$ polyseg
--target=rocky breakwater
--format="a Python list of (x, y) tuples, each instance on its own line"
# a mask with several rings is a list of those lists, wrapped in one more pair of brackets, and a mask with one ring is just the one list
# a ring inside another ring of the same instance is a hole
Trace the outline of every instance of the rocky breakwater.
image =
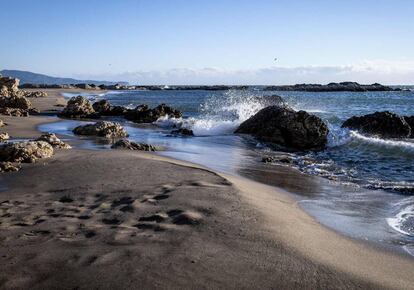
[(236, 133), (249, 134), (264, 142), (279, 145), (291, 150), (321, 150), (325, 148), (327, 143), (327, 138), (329, 131), (327, 125), (318, 117), (303, 111), (296, 111), (286, 106), (279, 106), (269, 106), (261, 110), (253, 116), (241, 124), (235, 132)]
[(338, 83), (330, 83), (326, 85), (318, 84), (298, 84), (294, 85), (272, 86), (268, 86), (263, 89), (266, 91), (296, 91), (319, 92), (340, 92), (345, 91), (356, 92), (379, 91), (401, 91), (401, 89), (382, 85), (378, 83), (370, 84), (368, 85), (360, 84), (356, 82), (342, 82)]
[(23, 116), (29, 116), (29, 113), (38, 113), (38, 110), (34, 109), (31, 103), (26, 97), (34, 95), (38, 95), (38, 92), (27, 92), (19, 90), (19, 80), (14, 78), (0, 76), (0, 114), (20, 117)]
[(342, 125), (343, 128), (347, 128), (358, 131), (365, 134), (372, 135), (383, 138), (414, 138), (414, 116), (402, 116), (392, 112), (386, 111), (381, 112), (377, 112), (361, 116), (354, 116), (346, 120)]
[(73, 133), (77, 135), (95, 136), (107, 138), (119, 138), (128, 137), (127, 131), (118, 123), (106, 121), (101, 121), (96, 123), (79, 126), (73, 129)]

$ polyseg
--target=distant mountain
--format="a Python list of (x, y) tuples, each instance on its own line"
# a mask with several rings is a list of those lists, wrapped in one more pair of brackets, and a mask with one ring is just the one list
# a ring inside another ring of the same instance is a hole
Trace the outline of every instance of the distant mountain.
[(99, 85), (103, 84), (106, 85), (112, 85), (116, 84), (125, 85), (129, 84), (126, 82), (114, 82), (108, 81), (86, 80), (79, 80), (71, 78), (66, 78), (54, 77), (36, 73), (26, 71), (14, 70), (0, 70), (0, 75), (7, 76), (20, 79), (20, 84), (44, 84), (48, 85), (59, 84), (78, 84), (83, 83)]

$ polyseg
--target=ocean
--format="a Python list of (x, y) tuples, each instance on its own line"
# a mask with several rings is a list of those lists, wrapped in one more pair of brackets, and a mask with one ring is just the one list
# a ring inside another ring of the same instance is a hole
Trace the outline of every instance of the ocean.
[[(142, 104), (154, 106), (164, 103), (182, 111), (185, 117), (179, 119), (161, 119), (150, 125), (141, 125), (118, 119), (128, 130), (131, 140), (162, 146), (166, 149), (158, 154), (196, 163), (221, 172), (238, 175), (282, 188), (295, 196), (300, 206), (323, 224), (346, 235), (414, 255), (414, 139), (383, 139), (370, 137), (340, 127), (348, 117), (386, 110), (403, 115), (414, 115), (414, 91), (376, 92), (263, 92), (260, 87), (252, 87), (247, 90), (223, 91), (172, 91), (168, 90), (152, 91), (115, 91), (99, 94), (84, 94), (93, 101), (107, 99), (111, 104), (132, 107)], [(238, 125), (269, 104), (261, 97), (274, 94), (282, 96), (290, 107), (317, 115), (327, 122), (330, 131), (327, 149), (319, 152), (309, 152), (295, 153), (276, 150), (250, 137), (232, 134)], [(58, 123), (41, 125), (40, 130), (71, 136), (71, 129), (83, 122), (66, 120)], [(261, 162), (263, 156), (287, 156), (294, 161), (290, 164), (265, 164)], [(177, 137), (170, 134), (171, 130), (179, 125), (194, 130), (195, 137)], [(105, 149), (110, 145), (88, 138), (83, 138), (85, 148)], [(77, 94), (64, 94), (68, 98)]]

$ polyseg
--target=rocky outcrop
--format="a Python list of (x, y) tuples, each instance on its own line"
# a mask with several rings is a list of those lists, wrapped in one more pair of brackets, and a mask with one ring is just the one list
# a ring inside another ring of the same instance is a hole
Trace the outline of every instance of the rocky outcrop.
[(96, 102), (93, 104), (93, 108), (97, 114), (104, 116), (123, 116), (127, 111), (128, 110), (124, 107), (120, 106), (113, 106), (106, 100), (101, 100)]
[(58, 138), (54, 133), (47, 133), (42, 135), (34, 141), (43, 141), (49, 143), (52, 147), (62, 149), (70, 149), (71, 147), (70, 145), (65, 143)]
[(407, 138), (411, 136), (411, 128), (404, 117), (388, 111), (378, 112), (362, 116), (354, 116), (350, 118), (343, 123), (342, 127), (357, 130), (361, 132), (378, 136), (386, 138)]
[(0, 135), (0, 142), (3, 142), (9, 139), (10, 139), (10, 137), (8, 133), (6, 132), (1, 132)]
[(190, 129), (185, 128), (181, 128), (176, 130), (171, 131), (171, 134), (176, 135), (190, 136), (194, 136), (194, 134), (192, 130)]
[(78, 96), (72, 98), (68, 101), (66, 106), (59, 115), (64, 117), (73, 118), (96, 118), (98, 117), (96, 113), (88, 99), (82, 96)]
[(282, 106), (287, 106), (287, 104), (283, 98), (281, 96), (277, 95), (263, 95), (265, 96), (256, 97), (258, 101), (267, 107), (268, 106), (275, 106), (273, 105)]
[(269, 86), (264, 88), (265, 91), (297, 91), (320, 92), (334, 92), (347, 91), (356, 92), (379, 91), (400, 91), (401, 89), (396, 88), (396, 89), (376, 83), (369, 85), (364, 85), (354, 82), (342, 82), (338, 83), (330, 83), (326, 85), (316, 84), (298, 84), (294, 85), (274, 86)]
[(102, 121), (92, 124), (79, 126), (73, 129), (73, 132), (78, 135), (85, 135), (102, 137), (109, 138), (118, 138), (127, 137), (128, 135), (127, 131), (118, 123), (106, 121)]
[(139, 123), (150, 123), (154, 122), (160, 118), (166, 116), (171, 117), (178, 118), (182, 117), (182, 113), (180, 111), (168, 106), (164, 104), (162, 104), (152, 109), (145, 105), (141, 105), (132, 110), (128, 110), (125, 114), (125, 118), (134, 122)]
[(325, 148), (329, 131), (327, 126), (319, 117), (310, 114), (304, 111), (295, 111), (290, 108), (278, 106), (270, 106), (261, 110), (256, 114), (241, 124), (235, 133), (239, 133), (250, 134), (262, 141), (277, 144), (289, 148), (297, 150), (320, 150)]
[(33, 108), (31, 102), (27, 98), (27, 96), (44, 94), (41, 92), (27, 92), (18, 90), (19, 80), (17, 79), (6, 77), (0, 77), (0, 114), (8, 115), (13, 116), (27, 116), (31, 113), (39, 112)]
[(29, 142), (24, 142), (10, 143), (0, 146), (0, 161), (5, 162), (24, 162), (31, 163), (35, 161), (40, 158), (48, 158), (52, 156), (54, 152), (53, 147), (49, 143), (42, 141), (27, 141)]
[(157, 151), (157, 148), (154, 146), (149, 144), (132, 142), (128, 140), (124, 139), (118, 141), (111, 146), (111, 148), (116, 149), (138, 150), (141, 151)]
[(20, 166), (18, 164), (14, 164), (10, 162), (0, 162), (0, 173), (5, 172), (15, 172), (19, 170), (20, 170)]
[(15, 78), (8, 77), (4, 77), (0, 76), (0, 91), (2, 95), (17, 93), (19, 90), (19, 80)]

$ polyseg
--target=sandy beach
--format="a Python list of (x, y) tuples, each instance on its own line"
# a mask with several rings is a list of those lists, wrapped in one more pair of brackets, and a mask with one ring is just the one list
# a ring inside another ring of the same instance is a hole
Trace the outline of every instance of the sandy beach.
[[(294, 199), (282, 190), (242, 178), (220, 174), (197, 165), (164, 157), (154, 154), (121, 150), (89, 150), (76, 148), (77, 140), (72, 138), (67, 142), (75, 147), (69, 150), (57, 150), (52, 158), (39, 160), (34, 164), (25, 164), (19, 172), (0, 174), (0, 213), (0, 289), (52, 289), (327, 289), (414, 289), (414, 260), (340, 235), (322, 226), (299, 208)], [(26, 117), (0, 117), (8, 125), (1, 128), (14, 138), (34, 138), (39, 136), (37, 125), (47, 122), (55, 122), (59, 118), (41, 115)], [(45, 90), (49, 96), (45, 98), (31, 99), (34, 106), (46, 114), (56, 113), (64, 102), (61, 96), (62, 90)]]

